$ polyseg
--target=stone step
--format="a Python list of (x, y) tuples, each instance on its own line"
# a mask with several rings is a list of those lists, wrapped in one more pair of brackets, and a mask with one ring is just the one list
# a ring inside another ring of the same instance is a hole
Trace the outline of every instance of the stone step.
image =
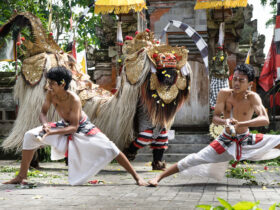
[(178, 135), (176, 134), (174, 139), (170, 139), (169, 142), (169, 144), (209, 144), (210, 142), (210, 138), (209, 134), (180, 134)]
[[(167, 161), (168, 162), (176, 162), (185, 157), (189, 154), (198, 152), (199, 151), (205, 147), (210, 144), (210, 138), (209, 134), (203, 133), (198, 133), (196, 132), (195, 134), (187, 133), (179, 133), (181, 134), (176, 133), (175, 138), (170, 140), (169, 141), (169, 145), (167, 150), (165, 151), (163, 159)], [(137, 155), (135, 161), (139, 162), (143, 161), (148, 162), (153, 160), (152, 149), (151, 150), (149, 146), (146, 146), (146, 147), (139, 150)]]
[[(167, 162), (177, 162), (187, 156), (189, 154), (177, 154), (179, 153), (167, 154), (165, 153), (163, 157), (163, 161), (164, 160)], [(152, 162), (153, 160), (153, 158), (152, 153), (148, 154), (138, 153), (134, 161), (137, 162)]]
[[(189, 153), (194, 153), (199, 151), (208, 145), (210, 144), (169, 144), (168, 149), (164, 152), (167, 154), (178, 153), (182, 154)], [(147, 146), (143, 148), (139, 150), (138, 149), (138, 153), (144, 154), (148, 153), (148, 154), (152, 152), (152, 148), (151, 150), (149, 146)]]

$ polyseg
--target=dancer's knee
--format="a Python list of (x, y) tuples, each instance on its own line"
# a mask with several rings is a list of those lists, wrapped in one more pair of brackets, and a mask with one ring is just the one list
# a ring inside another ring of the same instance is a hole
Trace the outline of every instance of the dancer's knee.
[(36, 144), (35, 139), (36, 139), (33, 133), (29, 131), (27, 131), (24, 136), (23, 143), (23, 149), (26, 150), (30, 150), (36, 148), (38, 146), (40, 146)]

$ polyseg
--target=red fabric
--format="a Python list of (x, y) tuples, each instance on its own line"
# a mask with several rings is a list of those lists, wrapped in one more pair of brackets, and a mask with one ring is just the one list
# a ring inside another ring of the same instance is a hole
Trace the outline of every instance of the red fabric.
[(98, 133), (99, 131), (100, 133), (100, 129), (99, 129), (96, 127), (92, 129), (86, 134), (89, 135), (94, 135)]
[(276, 51), (274, 42), (272, 41), (270, 49), (261, 72), (258, 83), (266, 92), (272, 88), (273, 87), (273, 83), (276, 77), (276, 65), (275, 61)]
[(235, 163), (231, 164), (233, 165), (231, 166), (235, 168), (237, 164), (241, 158), (242, 152), (242, 147), (241, 142), (251, 134), (248, 134), (242, 138), (241, 139), (233, 138), (229, 137), (224, 134), (223, 135), (224, 137), (235, 142), (236, 144), (236, 159)]
[[(67, 138), (67, 148), (69, 145), (69, 141), (73, 140), (72, 134), (71, 136), (70, 134)], [(68, 147), (64, 155), (66, 159), (68, 156)]]
[(141, 149), (142, 148), (144, 147), (139, 145), (134, 141), (133, 144), (134, 146)]
[[(274, 103), (275, 106), (280, 106), (280, 93), (279, 92), (275, 94), (275, 103), (274, 101), (275, 105)], [(270, 95), (270, 107), (272, 108), (273, 107), (273, 95)]]
[(280, 28), (280, 16), (276, 16), (276, 23), (275, 28)]
[(165, 130), (161, 131), (160, 135), (161, 134), (166, 134), (167, 132), (168, 131)]
[(152, 139), (147, 139), (142, 137), (138, 137), (137, 139), (144, 142), (150, 142), (154, 140)]
[(72, 55), (76, 60), (77, 58), (75, 45), (75, 41), (74, 39), (72, 46)]
[(210, 145), (218, 154), (223, 154), (221, 153), (225, 152), (225, 148), (216, 140), (215, 140), (211, 142)]
[(48, 125), (52, 128), (56, 128), (57, 127), (56, 123), (50, 122), (48, 122)]
[(256, 143), (257, 143), (263, 139), (263, 135), (265, 134), (260, 133), (258, 134), (256, 134), (256, 141), (255, 139)]
[(143, 132), (152, 134), (153, 132), (153, 130), (144, 130)]

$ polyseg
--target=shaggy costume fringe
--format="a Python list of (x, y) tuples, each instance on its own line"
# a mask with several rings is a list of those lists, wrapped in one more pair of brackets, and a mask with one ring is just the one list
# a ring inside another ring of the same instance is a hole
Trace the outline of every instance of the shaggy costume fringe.
[(168, 129), (170, 128), (173, 123), (175, 116), (176, 113), (181, 107), (188, 97), (189, 93), (188, 85), (189, 87), (190, 81), (190, 77), (186, 77), (187, 87), (183, 90), (179, 90), (179, 92), (176, 98), (173, 102), (162, 107), (160, 103), (157, 103), (158, 98), (153, 98), (152, 95), (157, 93), (156, 92), (156, 91), (150, 89), (150, 81), (149, 83), (150, 74), (148, 78), (146, 81), (143, 85), (141, 89), (141, 103), (146, 105), (151, 120), (153, 125), (159, 125)]
[[(100, 128), (102, 132), (106, 134), (108, 138), (116, 144), (120, 150), (123, 150), (128, 144), (134, 140), (134, 119), (136, 111), (137, 105), (140, 95), (140, 88), (145, 81), (150, 71), (150, 62), (146, 54), (144, 58), (145, 64), (141, 76), (136, 84), (132, 85), (129, 82), (126, 78), (125, 71), (122, 71), (121, 82), (121, 86), (117, 93), (115, 97), (100, 106), (100, 111), (95, 119), (92, 119), (95, 125)], [(87, 104), (87, 108), (93, 106), (88, 104)], [(146, 49), (142, 53), (146, 53)], [(83, 109), (87, 112), (88, 110)], [(86, 103), (91, 103), (90, 101)]]

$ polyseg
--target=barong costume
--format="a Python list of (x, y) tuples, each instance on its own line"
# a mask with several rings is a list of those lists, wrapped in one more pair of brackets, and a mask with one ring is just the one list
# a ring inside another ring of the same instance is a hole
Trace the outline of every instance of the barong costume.
[[(96, 174), (116, 157), (118, 156), (120, 152), (116, 145), (111, 141), (94, 125), (89, 121), (87, 117), (85, 117), (79, 122), (79, 126), (75, 134), (67, 135), (51, 135), (47, 136), (41, 141), (36, 138), (42, 130), (42, 126), (32, 129), (25, 133), (23, 144), (23, 150), (33, 150), (45, 145), (51, 145), (51, 159), (56, 160), (63, 159), (68, 152), (68, 180), (71, 185), (79, 185), (84, 183), (92, 176)], [(54, 123), (49, 123), (52, 129), (66, 127), (70, 124), (62, 120)]]
[(243, 160), (249, 160), (253, 161), (273, 159), (280, 156), (280, 150), (273, 148), (280, 144), (280, 136), (276, 135), (252, 134), (248, 132), (241, 134), (237, 134), (237, 136), (233, 137), (225, 131), (209, 145), (197, 153), (190, 154), (183, 159), (178, 162), (178, 168), (180, 172), (185, 175), (198, 175), (200, 176), (218, 179), (222, 179), (227, 168), (229, 160), (234, 160), (238, 161)]

